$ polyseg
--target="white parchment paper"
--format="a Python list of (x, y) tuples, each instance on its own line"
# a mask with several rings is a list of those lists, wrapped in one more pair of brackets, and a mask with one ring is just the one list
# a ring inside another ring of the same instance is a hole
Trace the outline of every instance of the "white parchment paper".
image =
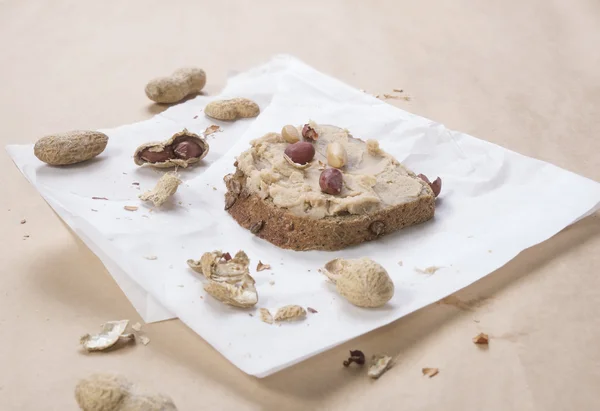
[[(211, 150), (205, 166), (181, 172), (185, 181), (169, 206), (151, 211), (137, 200), (138, 189), (130, 183), (140, 182), (141, 191), (152, 187), (161, 172), (134, 166), (130, 156), (136, 146), (150, 139), (162, 139), (184, 127), (199, 133), (212, 122), (201, 116), (191, 119), (208, 100), (201, 97), (144, 122), (109, 130), (110, 145), (97, 161), (64, 169), (44, 166), (33, 157), (31, 146), (8, 147), (16, 164), (59, 214), (102, 260), (120, 285), (126, 281), (166, 317), (177, 316), (244, 372), (263, 377), (355, 337), (382, 326), (457, 291), (504, 265), (521, 251), (548, 238), (600, 206), (600, 184), (554, 166), (518, 154), (393, 107), (349, 87), (289, 57), (281, 56), (264, 66), (232, 78), (223, 92), (226, 96), (240, 94), (258, 100), (263, 110), (258, 119), (220, 125), (225, 131), (210, 138)], [(347, 128), (357, 137), (379, 139), (382, 147), (415, 172), (444, 180), (434, 220), (341, 252), (296, 252), (279, 249), (238, 226), (223, 209), (224, 175), (232, 171), (236, 155), (247, 148), (250, 140), (288, 124), (304, 124), (308, 119)], [(258, 307), (275, 308), (294, 303), (319, 310), (301, 322), (270, 326), (260, 321), (255, 310), (242, 310), (225, 306), (204, 293), (201, 279), (187, 267), (186, 260), (215, 249), (234, 252), (242, 248), (250, 257), (259, 295)], [(397, 293), (385, 307), (370, 310), (357, 308), (343, 300), (317, 271), (326, 261), (338, 257), (351, 258), (369, 256), (385, 266), (395, 283)], [(251, 79), (268, 84), (267, 93), (255, 95)], [(259, 259), (272, 266), (272, 270), (254, 272)], [(442, 267), (431, 276), (417, 271), (432, 266)], [(123, 205), (140, 205), (138, 212), (124, 211)], [(108, 197), (108, 201), (90, 199), (94, 196)]]

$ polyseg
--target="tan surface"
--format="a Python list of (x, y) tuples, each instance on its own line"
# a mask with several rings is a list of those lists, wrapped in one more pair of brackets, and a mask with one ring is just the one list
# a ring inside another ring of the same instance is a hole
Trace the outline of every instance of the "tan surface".
[[(218, 92), (230, 68), (246, 69), (280, 52), (289, 52), (359, 88), (379, 94), (403, 87), (414, 101), (392, 103), (528, 155), (546, 160), (600, 181), (600, 79), (599, 75), (600, 5), (596, 0), (456, 1), (306, 1), (285, 3), (272, 1), (226, 2), (104, 1), (52, 1), (0, 0), (0, 47), (2, 51), (0, 104), (1, 144), (33, 142), (40, 135), (68, 129), (110, 127), (145, 119), (158, 111), (144, 96), (145, 80), (197, 62), (208, 74), (207, 92)], [(470, 312), (464, 303), (430, 306), (400, 321), (261, 381), (242, 374), (177, 320), (145, 327), (152, 341), (148, 346), (136, 346), (104, 355), (83, 356), (76, 347), (79, 335), (107, 320), (139, 317), (99, 261), (67, 228), (1, 152), (2, 194), (0, 198), (1, 250), (0, 299), (0, 410), (76, 410), (72, 392), (77, 379), (95, 371), (115, 371), (172, 395), (181, 410), (335, 409), (354, 410), (476, 410), (600, 410), (600, 359), (598, 317), (600, 306), (600, 218), (590, 217), (543, 244), (525, 252), (502, 269), (456, 295), (454, 301), (491, 297)], [(377, 382), (369, 381), (364, 374), (340, 366), (350, 347), (399, 355), (398, 364)], [(492, 336), (489, 350), (478, 349), (470, 340), (482, 329)], [(421, 367), (440, 367), (440, 373), (432, 379), (421, 376)]]

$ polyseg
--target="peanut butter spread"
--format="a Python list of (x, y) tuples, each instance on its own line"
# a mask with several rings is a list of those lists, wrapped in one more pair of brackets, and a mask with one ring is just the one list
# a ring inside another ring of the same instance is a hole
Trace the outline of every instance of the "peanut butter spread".
[[(247, 177), (246, 184), (249, 191), (255, 193), (263, 199), (270, 199), (276, 206), (287, 209), (295, 215), (320, 219), (325, 217), (351, 214), (356, 215), (369, 213), (415, 200), (420, 195), (430, 190), (427, 184), (401, 165), (396, 159), (381, 150), (376, 140), (363, 141), (352, 137), (347, 130), (332, 126), (311, 124), (318, 134), (318, 140), (313, 143), (316, 153), (313, 160), (305, 166), (294, 164), (284, 157), (284, 152), (288, 144), (279, 133), (270, 133), (251, 142), (252, 147), (238, 156), (238, 167)], [(319, 181), (320, 174), (328, 166), (326, 152), (327, 144), (338, 141), (345, 148), (348, 158), (346, 165), (340, 169), (343, 175), (343, 187), (340, 195), (332, 195), (321, 192)]]

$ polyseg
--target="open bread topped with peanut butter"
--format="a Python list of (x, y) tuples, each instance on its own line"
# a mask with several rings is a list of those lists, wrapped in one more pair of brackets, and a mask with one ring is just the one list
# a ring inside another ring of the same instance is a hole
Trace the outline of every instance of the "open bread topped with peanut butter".
[(435, 208), (435, 197), (439, 192), (439, 179), (432, 184), (417, 176), (380, 148), (376, 140), (364, 141), (354, 137), (347, 130), (332, 126), (310, 123), (299, 127), (285, 126), (280, 133), (270, 133), (251, 142), (251, 148), (239, 155), (235, 164), (236, 172), (225, 177), (227, 188), (225, 207), (238, 223), (260, 237), (280, 247), (297, 250), (336, 250), (376, 238), (404, 227), (427, 221), (433, 217)]

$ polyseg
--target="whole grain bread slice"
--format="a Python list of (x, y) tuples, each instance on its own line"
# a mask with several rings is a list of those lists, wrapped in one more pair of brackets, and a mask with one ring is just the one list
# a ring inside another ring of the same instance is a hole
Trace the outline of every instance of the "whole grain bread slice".
[(311, 250), (323, 250), (334, 251), (375, 239), (403, 228), (424, 222), (432, 218), (435, 211), (435, 196), (429, 187), (413, 200), (376, 211), (370, 214), (356, 215), (347, 214), (315, 219), (295, 215), (280, 207), (274, 205), (270, 198), (264, 199), (246, 189), (246, 177), (242, 171), (236, 168), (236, 173), (225, 176), (227, 191), (225, 198), (225, 208), (240, 225), (259, 237), (281, 248), (300, 251)]

